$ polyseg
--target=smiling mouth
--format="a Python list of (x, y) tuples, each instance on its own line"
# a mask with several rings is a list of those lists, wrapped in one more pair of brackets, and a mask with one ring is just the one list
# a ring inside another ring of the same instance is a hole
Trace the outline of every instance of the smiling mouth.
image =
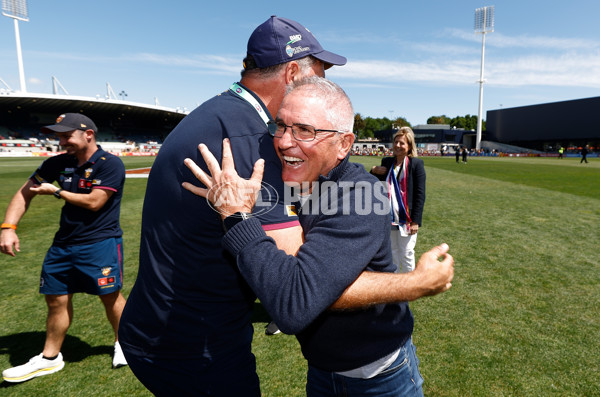
[(301, 165), (304, 161), (302, 159), (295, 157), (287, 156), (283, 156), (284, 163), (289, 166), (297, 166)]

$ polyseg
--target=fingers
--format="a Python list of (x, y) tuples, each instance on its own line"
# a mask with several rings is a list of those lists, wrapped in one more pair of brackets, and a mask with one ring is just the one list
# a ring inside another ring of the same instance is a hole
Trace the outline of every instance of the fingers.
[(13, 251), (13, 243), (14, 245), (16, 252), (20, 252), (19, 248), (19, 244), (18, 240), (14, 242), (12, 241), (2, 241), (1, 247), (1, 252), (8, 255), (15, 257), (16, 256), (14, 252)]
[(426, 253), (433, 256), (437, 258), (446, 254), (449, 250), (449, 246), (445, 243), (442, 244), (431, 249)]
[(255, 182), (259, 184), (263, 181), (262, 180), (264, 173), (264, 169), (265, 163), (264, 159), (261, 159), (257, 160), (254, 166), (252, 175), (251, 176), (250, 180)]
[[(212, 178), (201, 169), (192, 159), (186, 158), (184, 161), (184, 163), (197, 179), (203, 184), (209, 188), (212, 187)], [(208, 152), (211, 156), (210, 152)]]
[(234, 161), (231, 149), (231, 145), (229, 139), (225, 138), (223, 141), (222, 165), (224, 171), (226, 168), (227, 170), (235, 168)]
[(198, 147), (207, 165), (209, 171), (213, 178), (217, 176), (221, 172), (221, 168), (217, 160), (214, 156), (210, 151), (206, 145), (200, 144)]
[(206, 198), (208, 194), (208, 189), (198, 187), (192, 184), (187, 182), (182, 182), (182, 187), (196, 195)]

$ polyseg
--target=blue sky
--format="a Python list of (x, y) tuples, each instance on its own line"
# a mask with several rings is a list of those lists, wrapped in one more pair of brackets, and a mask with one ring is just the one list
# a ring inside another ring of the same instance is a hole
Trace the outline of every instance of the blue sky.
[[(354, 111), (370, 117), (406, 118), (412, 125), (423, 124), (432, 115), (460, 116), (478, 113), (481, 34), (475, 34), (473, 29), (475, 8), (495, 5), (495, 32), (486, 35), (483, 111), (488, 110), (600, 96), (600, 2), (593, 0), (563, 2), (498, 0), (490, 2), (463, 0), (407, 1), (401, 0), (360, 2), (307, 0), (300, 2), (253, 1), (249, 2), (180, 0), (163, 1), (115, 0), (92, 1), (68, 0), (28, 0), (29, 22), (19, 22), (28, 93), (52, 93), (51, 76), (56, 76), (70, 95), (105, 96), (107, 81), (116, 94), (126, 91), (128, 101), (153, 104), (155, 96), (161, 105), (191, 109), (237, 82), (248, 38), (254, 28), (273, 15), (295, 19), (311, 30), (325, 48), (348, 58), (347, 66), (331, 68), (326, 75), (345, 89), (354, 104)], [(3, 16), (0, 20), (0, 77), (14, 90), (20, 89), (13, 20)]]

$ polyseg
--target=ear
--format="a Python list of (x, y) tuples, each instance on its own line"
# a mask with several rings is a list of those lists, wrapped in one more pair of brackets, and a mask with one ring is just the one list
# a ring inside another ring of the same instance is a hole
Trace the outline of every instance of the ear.
[(340, 143), (338, 153), (338, 159), (341, 160), (345, 158), (352, 148), (352, 146), (355, 140), (355, 136), (354, 133), (349, 132), (351, 133), (344, 133), (340, 135)]
[(93, 130), (89, 129), (87, 130), (85, 130), (84, 133), (88, 142), (90, 142), (94, 139), (95, 135)]
[(291, 61), (287, 63), (285, 70), (285, 79), (286, 85), (289, 84), (300, 77), (301, 76), (301, 72), (300, 67), (296, 61)]

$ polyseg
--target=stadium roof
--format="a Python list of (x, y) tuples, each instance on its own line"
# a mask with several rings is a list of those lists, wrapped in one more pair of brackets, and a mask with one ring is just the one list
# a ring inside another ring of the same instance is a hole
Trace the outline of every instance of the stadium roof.
[(0, 108), (3, 112), (22, 108), (31, 111), (35, 111), (47, 113), (54, 113), (58, 114), (68, 112), (81, 112), (87, 114), (93, 113), (112, 114), (127, 112), (133, 116), (138, 117), (142, 117), (169, 114), (178, 114), (180, 119), (184, 117), (188, 113), (178, 109), (170, 108), (162, 106), (144, 104), (119, 100), (101, 98), (66, 95), (50, 94), (24, 93), (0, 93)]
[(173, 128), (189, 113), (184, 110), (155, 105), (150, 105), (114, 99), (53, 94), (25, 93), (5, 92), (0, 91), (0, 114), (1, 124), (14, 129), (18, 126), (26, 125), (33, 127), (54, 123), (58, 115), (69, 112), (82, 113), (91, 118), (102, 131), (102, 126), (106, 126), (115, 131), (122, 130), (156, 130), (169, 131)]

